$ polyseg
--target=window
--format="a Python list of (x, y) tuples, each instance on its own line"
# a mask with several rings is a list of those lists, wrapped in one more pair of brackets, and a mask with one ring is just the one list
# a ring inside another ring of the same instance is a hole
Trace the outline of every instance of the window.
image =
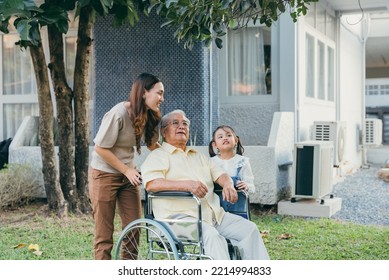
[(334, 82), (335, 84), (334, 71), (334, 66), (335, 60), (334, 53), (334, 49), (328, 46), (327, 49), (327, 84), (328, 100), (331, 101), (335, 101), (335, 87)]
[[(30, 54), (28, 49), (21, 49), (15, 43), (19, 40), (19, 36), (14, 29), (8, 34), (4, 34), (0, 33), (0, 78), (0, 141), (14, 136), (24, 117), (34, 115), (39, 115), (38, 97), (34, 71)], [(76, 50), (76, 45), (77, 27), (74, 23), (70, 23), (71, 28), (64, 38), (65, 61), (66, 72), (69, 85), (73, 88), (73, 71), (75, 62)], [(41, 32), (43, 42), (47, 42), (47, 35), (45, 31)]]
[(67, 82), (69, 84), (70, 88), (73, 88), (73, 84), (74, 80), (73, 81), (74, 75), (75, 61), (77, 45), (76, 44), (77, 40), (77, 36), (66, 36), (65, 39), (65, 50), (64, 48), (65, 54), (65, 62)]
[(39, 110), (38, 103), (15, 103), (11, 104), (3, 104), (3, 131), (5, 136), (4, 139), (12, 138), (16, 134), (17, 130), (22, 122), (24, 117), (29, 116), (39, 116)]
[(24, 117), (31, 115), (39, 115), (37, 100), (37, 90), (35, 80), (35, 76), (29, 50), (21, 49), (15, 44), (19, 39), (18, 34), (12, 33), (0, 36), (2, 44), (1, 53), (1, 58), (2, 79), (0, 83), (1, 87), (0, 110), (1, 127), (0, 134), (1, 138), (0, 141), (4, 139), (12, 138), (15, 134)]
[(381, 95), (389, 95), (389, 85), (385, 84), (387, 85), (381, 85), (380, 87)]
[(318, 73), (317, 80), (317, 90), (318, 98), (322, 100), (325, 100), (325, 46), (323, 42), (319, 41), (317, 41), (317, 59), (318, 63), (317, 68)]
[(379, 93), (379, 86), (377, 85), (366, 85), (366, 95), (378, 95)]
[(260, 28), (247, 28), (230, 32), (228, 39), (228, 77), (229, 89), (228, 94), (229, 96), (256, 95), (267, 94), (265, 79), (265, 75), (266, 71), (264, 62), (264, 58), (263, 35)]
[(305, 93), (306, 97), (314, 98), (319, 100), (335, 102), (335, 50), (336, 28), (336, 19), (327, 8), (321, 5), (321, 3), (312, 3), (305, 18), (305, 23), (307, 24), (306, 31), (305, 49), (306, 81)]
[(334, 101), (335, 89), (334, 67), (335, 63), (335, 59), (333, 43), (321, 36), (315, 36), (314, 33), (307, 32), (306, 35), (305, 51), (306, 55), (305, 57), (306, 61), (306, 96), (312, 98), (329, 101)]
[(241, 103), (265, 100), (272, 97), (271, 68), (271, 33), (270, 28), (262, 26), (251, 26), (244, 28), (228, 32), (225, 40), (225, 45), (221, 50), (217, 50), (219, 67), (218, 71), (219, 77), (219, 89), (221, 93), (221, 102), (229, 103), (236, 102)]
[(321, 33), (328, 38), (332, 40), (336, 40), (336, 19), (333, 12), (327, 9), (320, 3), (311, 3), (306, 16), (304, 16), (306, 23)]
[(314, 84), (315, 68), (314, 49), (315, 51), (314, 44), (314, 37), (308, 34), (306, 36), (306, 96), (310, 97), (314, 97), (315, 95)]
[(3, 63), (2, 67), (3, 71), (3, 95), (19, 95), (36, 94), (36, 88), (32, 62), (29, 51), (24, 49), (22, 50), (14, 44), (19, 40), (19, 36), (16, 34), (11, 34), (9, 35), (3, 35)]

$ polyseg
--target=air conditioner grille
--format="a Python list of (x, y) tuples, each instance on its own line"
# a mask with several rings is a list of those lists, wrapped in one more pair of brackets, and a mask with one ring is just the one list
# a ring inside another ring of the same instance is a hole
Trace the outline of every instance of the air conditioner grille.
[(334, 165), (337, 166), (343, 161), (345, 139), (345, 132), (346, 126), (345, 122), (337, 121), (314, 121), (313, 139), (317, 141), (332, 141), (334, 145), (334, 155), (333, 157), (334, 161)]
[(381, 144), (382, 144), (382, 120), (378, 119), (366, 119), (365, 122), (365, 144), (368, 145), (372, 145), (377, 146)]
[(330, 129), (330, 125), (321, 124), (317, 124), (315, 127), (316, 131), (315, 132), (315, 140), (320, 141), (330, 141), (330, 134), (331, 136)]

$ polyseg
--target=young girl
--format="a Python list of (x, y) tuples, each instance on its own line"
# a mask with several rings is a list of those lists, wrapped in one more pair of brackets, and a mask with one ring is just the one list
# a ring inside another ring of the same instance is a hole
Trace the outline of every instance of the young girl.
[[(244, 190), (250, 193), (255, 193), (254, 178), (248, 157), (243, 156), (244, 149), (239, 139), (239, 138), (231, 127), (226, 125), (222, 125), (217, 127), (213, 134), (212, 140), (209, 145), (209, 152), (212, 161), (225, 170), (232, 178), (234, 182), (234, 186), (238, 189)], [(215, 152), (216, 149), (217, 155)]]
[[(159, 136), (158, 128), (161, 118), (160, 106), (164, 99), (164, 87), (160, 79), (151, 74), (141, 73), (135, 81), (127, 101), (120, 102), (110, 109), (104, 116), (97, 134), (94, 140), (95, 146), (92, 155), (90, 175), (90, 195), (95, 223), (94, 238), (94, 253), (95, 259), (111, 259), (111, 252), (113, 245), (113, 240), (115, 209), (117, 204), (123, 229), (131, 221), (141, 217), (141, 204), (139, 186), (142, 180), (140, 173), (134, 162), (134, 145), (139, 155), (141, 150), (141, 140), (143, 139), (149, 149), (153, 150), (159, 146), (158, 141)], [(133, 241), (129, 240), (126, 246), (130, 247)], [(138, 239), (139, 235), (133, 238)]]

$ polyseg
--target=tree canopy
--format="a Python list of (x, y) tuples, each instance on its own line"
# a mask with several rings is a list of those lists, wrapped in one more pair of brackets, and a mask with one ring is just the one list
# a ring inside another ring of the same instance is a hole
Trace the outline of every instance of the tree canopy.
[(279, 17), (283, 13), (289, 13), (293, 21), (297, 21), (298, 17), (307, 13), (309, 4), (319, 0), (83, 0), (79, 1), (73, 0), (47, 0), (39, 6), (32, 0), (0, 0), (0, 32), (9, 33), (8, 25), (12, 16), (16, 17), (13, 24), (21, 37), (20, 46), (25, 47), (30, 43), (36, 45), (40, 39), (39, 32), (40, 27), (53, 25), (62, 33), (66, 34), (69, 26), (68, 11), (76, 10), (76, 17), (79, 16), (81, 7), (90, 6), (101, 16), (113, 14), (115, 25), (129, 24), (133, 26), (139, 19), (138, 12), (142, 12), (148, 15), (153, 10), (167, 21), (162, 25), (176, 28), (174, 35), (179, 42), (184, 42), (185, 47), (192, 48), (196, 41), (204, 41), (208, 46), (214, 39), (218, 48), (222, 48), (222, 38), (228, 29), (236, 29), (247, 26), (248, 22), (264, 24), (271, 26)]

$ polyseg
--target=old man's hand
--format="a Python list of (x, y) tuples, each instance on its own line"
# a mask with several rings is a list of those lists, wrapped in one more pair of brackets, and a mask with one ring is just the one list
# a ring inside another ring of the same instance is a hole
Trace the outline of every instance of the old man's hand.
[(222, 192), (223, 200), (227, 201), (231, 203), (233, 203), (237, 202), (238, 198), (237, 192), (234, 187), (233, 184), (228, 184), (224, 186)]
[(189, 186), (189, 191), (196, 196), (200, 198), (202, 198), (207, 194), (208, 190), (207, 186), (201, 182), (199, 181), (190, 181)]

